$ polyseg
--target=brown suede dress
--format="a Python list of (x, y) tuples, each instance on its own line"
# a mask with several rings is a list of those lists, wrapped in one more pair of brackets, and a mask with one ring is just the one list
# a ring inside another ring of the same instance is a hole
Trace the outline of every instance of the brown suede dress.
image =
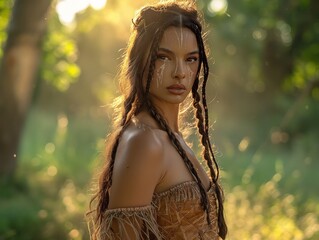
[(182, 240), (202, 239), (207, 240), (215, 240), (219, 239), (218, 234), (217, 209), (214, 185), (211, 186), (207, 193), (210, 201), (210, 213), (211, 225), (208, 225), (206, 215), (200, 204), (200, 193), (196, 181), (191, 181), (179, 184), (163, 192), (154, 194), (152, 204), (142, 207), (124, 208), (110, 209), (105, 212), (102, 225), (99, 236), (99, 240), (110, 239), (127, 239), (131, 239)]

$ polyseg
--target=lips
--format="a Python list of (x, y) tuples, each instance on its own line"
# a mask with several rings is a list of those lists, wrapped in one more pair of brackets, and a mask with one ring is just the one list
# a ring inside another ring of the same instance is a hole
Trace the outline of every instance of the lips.
[(186, 90), (185, 86), (182, 84), (172, 84), (174, 85), (169, 85), (171, 86), (167, 87), (167, 89), (170, 93), (175, 95), (179, 95), (183, 94)]

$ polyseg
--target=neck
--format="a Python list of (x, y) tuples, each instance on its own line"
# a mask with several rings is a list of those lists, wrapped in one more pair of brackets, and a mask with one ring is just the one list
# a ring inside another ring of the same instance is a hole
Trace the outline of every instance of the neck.
[(166, 121), (168, 125), (173, 132), (179, 133), (178, 117), (179, 115), (179, 104), (173, 104), (175, 105), (169, 104), (169, 106), (165, 106), (165, 108), (164, 108), (161, 106), (155, 106), (160, 113)]
[(163, 117), (166, 121), (168, 125), (173, 132), (179, 133), (178, 116), (179, 118), (179, 104), (174, 104), (162, 102), (158, 102), (153, 100), (153, 104), (154, 106), (157, 110)]

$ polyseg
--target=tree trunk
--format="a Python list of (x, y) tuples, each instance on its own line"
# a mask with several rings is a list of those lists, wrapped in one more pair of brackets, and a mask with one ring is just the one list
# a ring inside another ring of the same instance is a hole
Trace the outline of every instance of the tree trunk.
[(41, 52), (41, 43), (47, 24), (47, 15), (51, 4), (51, 0), (15, 0), (11, 17), (7, 32), (7, 41), (4, 48), (2, 61), (0, 67), (0, 177), (10, 177), (13, 175), (17, 165), (19, 142), (28, 110), (32, 95), (39, 63)]

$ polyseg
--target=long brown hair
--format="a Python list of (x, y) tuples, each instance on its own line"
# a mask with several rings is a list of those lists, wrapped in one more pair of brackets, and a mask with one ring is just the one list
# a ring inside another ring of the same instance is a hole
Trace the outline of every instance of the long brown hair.
[[(207, 193), (192, 163), (187, 156), (184, 150), (163, 117), (150, 101), (149, 92), (151, 81), (153, 77), (158, 48), (159, 44), (164, 32), (169, 26), (184, 27), (188, 28), (195, 34), (199, 50), (199, 65), (195, 80), (192, 89), (193, 106), (196, 114), (196, 123), (198, 131), (201, 137), (201, 143), (203, 147), (203, 158), (205, 159), (210, 171), (211, 178), (216, 187), (215, 188), (218, 205), (218, 216), (219, 236), (225, 239), (227, 232), (227, 228), (224, 217), (223, 202), (223, 192), (218, 182), (219, 174), (219, 168), (212, 149), (209, 136), (209, 125), (208, 110), (206, 100), (206, 83), (208, 79), (209, 69), (203, 38), (202, 29), (202, 20), (200, 15), (193, 3), (181, 1), (165, 1), (167, 2), (147, 6), (141, 9), (137, 14), (136, 18), (132, 22), (132, 30), (119, 78), (121, 89), (123, 94), (119, 99), (120, 106), (122, 110), (117, 114), (116, 125), (116, 130), (108, 139), (108, 146), (106, 152), (106, 163), (100, 175), (98, 190), (91, 200), (90, 207), (95, 203), (95, 209), (90, 211), (89, 215), (94, 213), (94, 221), (95, 229), (92, 237), (94, 240), (100, 230), (103, 217), (103, 213), (107, 210), (109, 201), (109, 189), (112, 184), (112, 176), (116, 152), (122, 134), (130, 122), (133, 116), (144, 110), (148, 111), (157, 122), (162, 129), (166, 131), (172, 144), (177, 150), (199, 187), (201, 195), (201, 205), (206, 213), (208, 225), (210, 224), (209, 203)], [(143, 87), (143, 81), (146, 77), (146, 87)], [(203, 79), (201, 83), (199, 79), (201, 75)]]

